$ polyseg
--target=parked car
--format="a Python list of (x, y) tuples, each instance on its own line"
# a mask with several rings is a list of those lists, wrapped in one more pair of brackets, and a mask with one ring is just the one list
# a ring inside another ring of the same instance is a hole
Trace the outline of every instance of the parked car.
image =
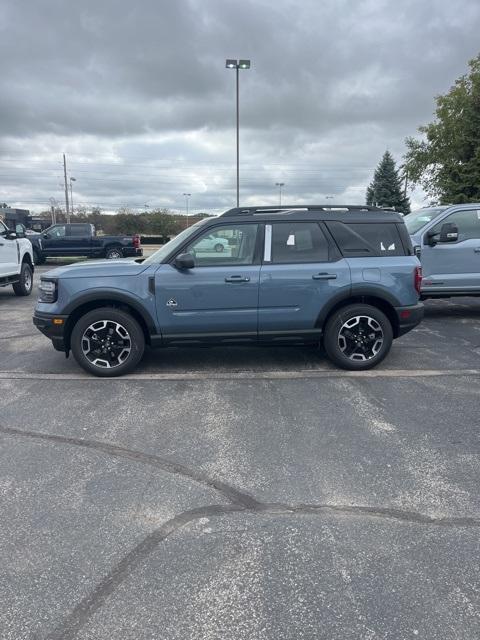
[(11, 230), (0, 220), (0, 287), (12, 285), (14, 292), (17, 296), (26, 296), (31, 294), (33, 283), (33, 279), (34, 267), (32, 246), (29, 240), (25, 238), (25, 234), (22, 225), (18, 225), (15, 232)]
[(229, 242), (224, 238), (216, 236), (213, 234), (211, 234), (202, 239), (195, 247), (195, 252), (198, 253), (214, 251), (218, 252), (222, 252), (229, 248)]
[[(414, 328), (423, 318), (423, 306), (419, 301), (421, 270), (401, 215), (369, 207), (334, 207), (313, 206), (273, 209), (264, 207), (233, 209), (216, 218), (208, 218), (185, 230), (145, 260), (76, 265), (56, 269), (42, 276), (39, 299), (33, 317), (34, 324), (51, 339), (55, 348), (68, 354), (72, 351), (77, 362), (87, 371), (99, 376), (114, 376), (130, 372), (141, 360), (145, 346), (216, 344), (302, 343), (323, 344), (327, 354), (334, 363), (346, 369), (363, 370), (379, 364), (389, 351), (393, 340)], [(220, 235), (229, 241), (229, 252), (204, 253), (196, 251), (208, 237)]]
[(453, 205), (426, 208), (413, 212), (405, 217), (406, 226), (411, 236), (416, 253), (420, 258), (423, 271), (423, 277), (421, 293), (422, 298), (461, 296), (480, 296), (480, 204), (471, 204)]
[(107, 236), (97, 235), (94, 225), (85, 223), (66, 224), (62, 223), (51, 226), (41, 233), (30, 237), (33, 247), (36, 264), (42, 264), (50, 257), (82, 256), (96, 258), (117, 259), (127, 257), (141, 257), (143, 253), (140, 241), (140, 236), (136, 234), (132, 236)]

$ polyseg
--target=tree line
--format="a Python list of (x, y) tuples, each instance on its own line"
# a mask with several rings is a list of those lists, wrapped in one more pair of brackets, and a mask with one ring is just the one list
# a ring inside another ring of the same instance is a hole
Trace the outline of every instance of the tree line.
[[(87, 222), (94, 225), (96, 229), (107, 235), (131, 235), (135, 234), (159, 236), (166, 238), (176, 235), (186, 227), (207, 216), (206, 212), (189, 216), (188, 221), (186, 216), (173, 213), (166, 209), (153, 209), (147, 212), (135, 213), (127, 208), (120, 208), (115, 215), (103, 213), (97, 206), (90, 209), (79, 207), (71, 214), (71, 223), (78, 223)], [(58, 209), (55, 212), (55, 218), (57, 222), (66, 222), (65, 211)], [(46, 210), (38, 216), (50, 218), (51, 212)]]

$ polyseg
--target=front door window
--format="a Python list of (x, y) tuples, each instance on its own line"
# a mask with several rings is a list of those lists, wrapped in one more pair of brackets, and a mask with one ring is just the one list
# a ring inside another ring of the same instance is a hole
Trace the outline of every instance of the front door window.
[(194, 256), (196, 267), (209, 266), (244, 266), (253, 264), (255, 256), (255, 251), (258, 228), (257, 224), (241, 224), (228, 226), (220, 226), (214, 229), (210, 229), (195, 240), (185, 250)]
[(462, 211), (458, 211), (448, 216), (435, 226), (432, 231), (439, 234), (442, 226), (447, 223), (454, 223), (458, 228), (458, 242), (460, 242), (471, 239), (480, 239), (480, 210), (464, 210)]

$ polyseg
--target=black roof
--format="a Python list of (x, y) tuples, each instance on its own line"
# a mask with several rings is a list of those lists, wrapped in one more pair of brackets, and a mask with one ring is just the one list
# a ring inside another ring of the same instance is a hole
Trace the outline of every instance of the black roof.
[(397, 212), (366, 205), (328, 205), (287, 205), (279, 207), (271, 206), (243, 207), (233, 208), (224, 213), (219, 217), (238, 217), (244, 219), (249, 218), (275, 220), (324, 220), (350, 222), (403, 222), (403, 216)]

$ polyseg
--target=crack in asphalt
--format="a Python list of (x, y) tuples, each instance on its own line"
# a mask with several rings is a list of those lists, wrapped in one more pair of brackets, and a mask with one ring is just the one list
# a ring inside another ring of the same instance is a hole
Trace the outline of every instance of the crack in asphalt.
[(251, 515), (308, 515), (337, 514), (350, 517), (369, 517), (423, 525), (446, 527), (480, 527), (480, 518), (464, 517), (450, 517), (436, 518), (416, 512), (390, 508), (354, 505), (316, 504), (293, 504), (269, 502), (261, 502), (250, 495), (222, 482), (181, 464), (173, 463), (158, 456), (99, 441), (17, 429), (0, 425), (0, 433), (9, 436), (22, 437), (56, 444), (77, 446), (156, 467), (165, 472), (178, 475), (214, 489), (229, 500), (231, 504), (226, 505), (216, 504), (194, 508), (178, 514), (153, 531), (125, 555), (120, 560), (74, 608), (55, 629), (45, 636), (45, 640), (73, 640), (92, 617), (105, 603), (108, 598), (157, 547), (169, 536), (189, 524), (202, 518), (218, 517), (239, 512)]
[(204, 517), (211, 517), (233, 512), (246, 510), (242, 506), (228, 505), (210, 505), (189, 510), (182, 513), (169, 520), (147, 536), (135, 547), (122, 558), (113, 568), (96, 586), (89, 594), (82, 599), (61, 623), (50, 633), (46, 636), (44, 640), (73, 640), (98, 609), (102, 607), (106, 600), (125, 579), (129, 577), (133, 570), (155, 550), (159, 544), (170, 535), (191, 522)]
[(233, 503), (249, 508), (254, 508), (259, 504), (253, 497), (219, 480), (212, 478), (202, 472), (153, 454), (149, 454), (108, 443), (99, 441), (17, 429), (0, 425), (0, 433), (7, 435), (20, 436), (36, 440), (52, 442), (67, 445), (72, 445), (105, 453), (111, 456), (131, 460), (156, 467), (165, 472), (182, 476), (209, 488), (217, 491)]

